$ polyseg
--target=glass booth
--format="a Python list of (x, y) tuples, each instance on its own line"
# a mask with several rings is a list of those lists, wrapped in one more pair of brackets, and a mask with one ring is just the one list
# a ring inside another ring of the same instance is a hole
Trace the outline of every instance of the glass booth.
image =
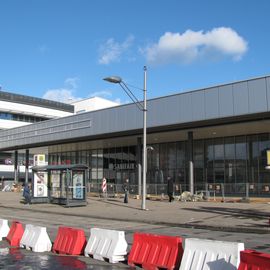
[(85, 165), (75, 164), (77, 165), (59, 165), (37, 166), (32, 167), (32, 203), (54, 203), (67, 206), (67, 207), (76, 206), (83, 206), (87, 204), (86, 196), (86, 192), (87, 174), (88, 167)]

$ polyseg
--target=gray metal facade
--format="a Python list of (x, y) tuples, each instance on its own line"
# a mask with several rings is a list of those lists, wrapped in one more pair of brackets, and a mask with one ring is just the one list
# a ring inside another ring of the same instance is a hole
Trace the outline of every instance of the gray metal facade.
[[(194, 91), (187, 92), (159, 98), (148, 100), (148, 105), (147, 125), (148, 129), (157, 129), (162, 127), (178, 125), (200, 121), (207, 121), (215, 119), (237, 117), (261, 113), (266, 113), (270, 111), (270, 76), (266, 76), (249, 80), (227, 84)], [(122, 134), (142, 129), (142, 114), (134, 104), (129, 104), (106, 109), (79, 114), (72, 116), (46, 121), (22, 127), (0, 131), (0, 150), (13, 149), (21, 149), (31, 146), (49, 145), (55, 142), (74, 141), (81, 138), (97, 138), (102, 135), (111, 136), (114, 134)]]

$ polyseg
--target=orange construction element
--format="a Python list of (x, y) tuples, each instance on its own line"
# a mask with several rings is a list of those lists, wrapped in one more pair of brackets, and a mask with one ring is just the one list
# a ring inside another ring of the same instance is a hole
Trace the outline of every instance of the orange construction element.
[(128, 259), (128, 264), (131, 266), (142, 265), (143, 269), (152, 270), (156, 270), (160, 268), (172, 270), (175, 269), (179, 269), (180, 264), (183, 253), (182, 242), (182, 238), (178, 237), (166, 236), (150, 234), (139, 233), (135, 233), (134, 236), (133, 243)]
[(238, 270), (270, 270), (270, 254), (263, 253), (252, 250), (245, 250), (240, 252), (240, 264), (238, 268)]
[(84, 231), (81, 229), (72, 228), (68, 227), (60, 227), (59, 226), (57, 235), (53, 245), (53, 252), (56, 252), (60, 254), (76, 255), (80, 255), (83, 254), (86, 243), (87, 243)]
[(23, 226), (20, 222), (14, 221), (13, 221), (9, 232), (6, 239), (12, 247), (13, 246), (19, 247), (20, 246), (20, 242), (24, 232)]

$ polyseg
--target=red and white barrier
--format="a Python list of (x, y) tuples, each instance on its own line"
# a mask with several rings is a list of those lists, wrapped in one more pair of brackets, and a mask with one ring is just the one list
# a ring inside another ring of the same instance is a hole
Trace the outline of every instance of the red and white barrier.
[(246, 250), (240, 252), (240, 264), (238, 268), (238, 270), (270, 270), (270, 254), (259, 252), (252, 250)]
[(10, 229), (8, 225), (8, 220), (0, 219), (0, 240), (1, 242), (3, 238), (7, 237), (8, 233), (9, 233)]
[(18, 247), (20, 246), (20, 242), (23, 235), (24, 231), (23, 227), (21, 223), (16, 221), (13, 221), (11, 227), (7, 236), (7, 241), (11, 244), (9, 245)]
[[(185, 239), (184, 252), (182, 246), (182, 238), (174, 236), (168, 236), (140, 233), (134, 233), (133, 244), (128, 259), (128, 264), (134, 267), (138, 265), (144, 269), (151, 270), (164, 269), (173, 270), (177, 269), (182, 270), (237, 270), (270, 270), (270, 254), (259, 252), (252, 250), (244, 250), (244, 243), (229, 242), (201, 239), (189, 238)], [(90, 229), (90, 237), (87, 243), (83, 230), (69, 227), (59, 227), (57, 235), (53, 247), (53, 251), (60, 254), (93, 256), (94, 259), (103, 260), (108, 259), (110, 263), (116, 263), (126, 260), (127, 250), (128, 245), (126, 240), (124, 231), (109, 230), (97, 228)], [(0, 238), (6, 237), (11, 246), (20, 246), (34, 252), (49, 252), (52, 248), (52, 244), (48, 235), (46, 228), (27, 224), (25, 230), (20, 222), (13, 221), (10, 229), (7, 220), (0, 219)]]
[(171, 270), (180, 268), (179, 267), (183, 252), (182, 243), (182, 239), (179, 237), (167, 236), (150, 234), (138, 233), (134, 233), (133, 244), (130, 253), (128, 257), (128, 264), (134, 267), (137, 265), (141, 265), (145, 269), (152, 270), (162, 268)]
[(244, 243), (228, 242), (218, 241), (202, 239), (196, 239), (188, 238), (185, 239), (184, 252), (180, 268), (180, 270), (194, 269), (207, 270), (236, 270), (240, 262), (240, 251), (244, 250)]
[(25, 229), (24, 233), (20, 242), (20, 246), (25, 248), (34, 252), (42, 252), (51, 251), (52, 245), (51, 241), (47, 233), (46, 228), (47, 227), (42, 227), (36, 226), (29, 224), (27, 224), (25, 228)]
[(84, 254), (88, 257), (90, 254), (95, 259), (103, 261), (108, 258), (110, 263), (116, 263), (122, 261), (126, 259), (128, 245), (125, 238), (125, 232), (123, 231), (110, 230), (95, 228), (91, 228), (90, 233), (90, 237), (86, 246)]
[(72, 228), (68, 227), (60, 227), (59, 226), (57, 235), (53, 245), (53, 252), (56, 252), (60, 254), (75, 255), (82, 255), (86, 244), (86, 240), (84, 231), (81, 229)]

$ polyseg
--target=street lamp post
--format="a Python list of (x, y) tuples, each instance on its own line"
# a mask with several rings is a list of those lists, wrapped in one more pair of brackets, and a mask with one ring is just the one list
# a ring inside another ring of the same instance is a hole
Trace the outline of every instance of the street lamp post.
[(146, 81), (147, 79), (147, 69), (145, 65), (144, 68), (144, 86), (143, 90), (144, 96), (143, 117), (143, 177), (142, 196), (142, 207), (141, 205), (142, 210), (146, 210), (146, 167), (147, 161), (146, 156), (147, 158), (146, 140), (147, 132), (146, 134), (146, 129), (147, 111), (147, 105), (146, 101), (147, 97), (146, 93), (147, 89)]
[(147, 83), (146, 85), (147, 79), (147, 68), (148, 67), (144, 66), (144, 77), (143, 98), (143, 106), (140, 102), (122, 79), (122, 78), (117, 76), (107, 77), (103, 79), (111, 83), (116, 83), (120, 85), (121, 87), (136, 105), (139, 110), (143, 112), (143, 174), (142, 195), (142, 201), (141, 208), (142, 210), (146, 210), (146, 175), (147, 153), (146, 140), (147, 132), (146, 134), (147, 113)]

